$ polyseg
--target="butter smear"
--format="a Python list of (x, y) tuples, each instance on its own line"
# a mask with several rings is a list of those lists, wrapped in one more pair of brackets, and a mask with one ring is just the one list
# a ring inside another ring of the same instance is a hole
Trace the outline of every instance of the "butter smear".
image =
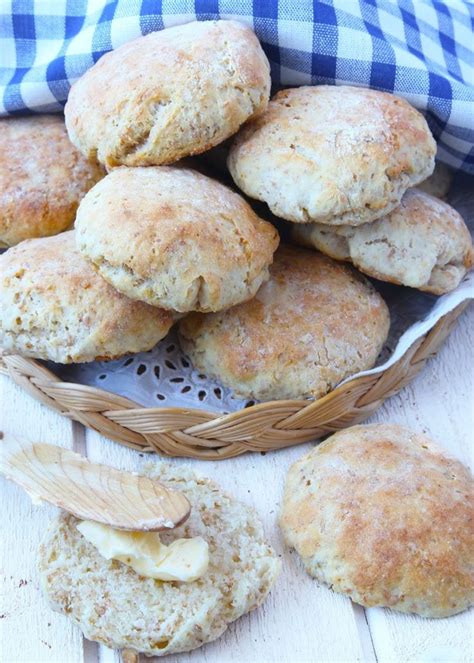
[(162, 543), (158, 532), (142, 532), (119, 530), (106, 525), (91, 521), (82, 521), (76, 526), (86, 540), (96, 547), (99, 553), (106, 559), (115, 559), (131, 567), (134, 571), (143, 576), (164, 581), (192, 582), (203, 576), (207, 571), (209, 560), (208, 544), (203, 538), (177, 539), (167, 546)]

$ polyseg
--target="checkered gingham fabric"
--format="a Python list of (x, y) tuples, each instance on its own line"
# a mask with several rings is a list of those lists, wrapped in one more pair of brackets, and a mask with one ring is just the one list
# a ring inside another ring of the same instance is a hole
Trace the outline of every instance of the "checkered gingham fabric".
[(29, 111), (48, 112), (62, 110), (70, 85), (106, 52), (142, 34), (194, 20), (233, 18), (253, 27), (271, 63), (275, 87), (325, 83), (334, 84), (351, 83), (397, 93), (423, 111), (439, 144), (438, 158), (453, 167), (474, 173), (474, 3), (464, 0), (209, 0), (0, 0), (0, 115)]

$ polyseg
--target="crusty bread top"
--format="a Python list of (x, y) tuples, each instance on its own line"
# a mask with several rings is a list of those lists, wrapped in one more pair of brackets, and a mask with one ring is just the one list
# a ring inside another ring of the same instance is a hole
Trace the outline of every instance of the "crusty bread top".
[(179, 329), (183, 346), (196, 367), (233, 388), (236, 393), (255, 399), (318, 397), (326, 393), (345, 377), (373, 365), (387, 336), (389, 325), (389, 313), (383, 299), (367, 281), (353, 270), (318, 253), (281, 245), (276, 253), (269, 281), (261, 287), (254, 299), (223, 312), (207, 315), (192, 314), (181, 321)]
[(414, 187), (405, 193), (399, 206), (387, 215), (374, 222), (357, 227), (345, 226), (329, 227), (323, 224), (294, 224), (292, 228), (292, 239), (304, 246), (311, 246), (336, 259), (350, 261), (359, 269), (370, 276), (383, 280), (412, 287), (435, 294), (442, 294), (456, 288), (463, 277), (472, 267), (474, 262), (474, 251), (470, 233), (459, 213), (447, 203)]
[(365, 606), (386, 606), (431, 617), (441, 617), (460, 612), (471, 604), (474, 598), (474, 572), (472, 555), (474, 548), (474, 496), (472, 479), (466, 467), (446, 454), (426, 437), (396, 425), (375, 424), (348, 428), (333, 435), (304, 456), (290, 468), (286, 483), (280, 520), (281, 527), (288, 544), (296, 549), (309, 573)]
[(97, 358), (114, 358), (130, 352), (137, 352), (151, 349), (168, 331), (174, 320), (172, 313), (138, 302), (132, 301), (120, 294), (100, 277), (76, 249), (73, 230), (53, 237), (25, 241), (0, 256), (0, 347), (7, 351), (63, 363), (92, 361)]
[(101, 167), (86, 160), (68, 139), (63, 117), (58, 115), (37, 115), (32, 117), (10, 118), (0, 119), (0, 246), (12, 246), (25, 239), (55, 234), (66, 229), (73, 223), (76, 210), (82, 196), (105, 174)]
[(126, 295), (165, 308), (183, 312), (191, 310), (213, 311), (228, 307), (252, 297), (268, 275), (268, 268), (279, 240), (277, 231), (271, 224), (259, 218), (243, 198), (218, 182), (188, 168), (158, 167), (113, 169), (82, 201), (76, 220), (76, 238), (79, 248), (109, 282)]
[(268, 204), (273, 213), (290, 221), (356, 225), (373, 221), (395, 207), (406, 189), (427, 178), (433, 172), (436, 147), (424, 117), (406, 101), (391, 94), (348, 86), (321, 86), (282, 90), (273, 98), (264, 114), (245, 125), (236, 137), (229, 153), (228, 165), (235, 182), (245, 193)]
[(86, 156), (95, 156), (110, 168), (121, 164), (132, 166), (171, 163), (183, 157), (202, 152), (218, 144), (237, 131), (242, 123), (266, 109), (270, 88), (269, 63), (252, 29), (234, 21), (201, 21), (173, 27), (138, 38), (105, 55), (72, 86), (65, 110), (66, 122), (71, 140)]

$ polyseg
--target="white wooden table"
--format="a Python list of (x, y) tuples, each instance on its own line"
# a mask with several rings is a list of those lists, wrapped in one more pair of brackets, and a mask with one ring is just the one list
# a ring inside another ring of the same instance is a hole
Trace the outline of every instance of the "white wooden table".
[[(224, 663), (236, 661), (243, 663), (295, 663), (353, 661), (450, 661), (474, 661), (472, 612), (441, 620), (429, 620), (381, 609), (365, 610), (318, 584), (305, 574), (296, 556), (285, 550), (276, 523), (285, 472), (290, 464), (312, 446), (307, 444), (266, 455), (254, 454), (219, 462), (171, 460), (175, 464), (192, 463), (196, 470), (218, 481), (239, 498), (257, 508), (265, 524), (266, 532), (284, 561), (282, 574), (263, 607), (233, 624), (219, 640), (191, 653), (166, 657), (170, 663)], [(20, 489), (0, 478), (2, 513), (1, 554), (2, 596), (0, 610), (0, 662), (5, 663), (25, 662), (94, 663), (120, 662), (118, 653), (84, 640), (80, 631), (65, 617), (51, 611), (40, 593), (36, 568), (37, 549), (46, 526), (54, 514), (54, 508), (33, 506), (30, 500)], [(473, 306), (463, 316), (437, 357), (429, 362), (415, 381), (381, 408), (371, 421), (392, 421), (426, 432), (466, 463), (472, 465), (472, 440), (474, 428), (474, 387), (472, 353), (474, 342), (474, 310)], [(122, 447), (40, 405), (7, 378), (0, 376), (1, 429), (34, 440), (55, 443), (87, 454), (89, 458), (123, 468), (138, 470), (144, 462), (153, 458)]]

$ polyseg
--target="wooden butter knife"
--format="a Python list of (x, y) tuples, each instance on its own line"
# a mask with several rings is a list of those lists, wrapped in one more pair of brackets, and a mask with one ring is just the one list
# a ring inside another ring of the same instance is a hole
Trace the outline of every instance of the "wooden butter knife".
[(118, 529), (145, 531), (157, 531), (174, 528), (183, 523), (189, 516), (191, 508), (189, 501), (182, 493), (167, 488), (157, 481), (145, 476), (119, 470), (100, 464), (95, 464), (78, 454), (64, 448), (44, 443), (27, 443), (9, 435), (0, 444), (0, 473), (20, 486), (36, 501), (46, 501), (72, 514), (80, 519), (96, 521)]

